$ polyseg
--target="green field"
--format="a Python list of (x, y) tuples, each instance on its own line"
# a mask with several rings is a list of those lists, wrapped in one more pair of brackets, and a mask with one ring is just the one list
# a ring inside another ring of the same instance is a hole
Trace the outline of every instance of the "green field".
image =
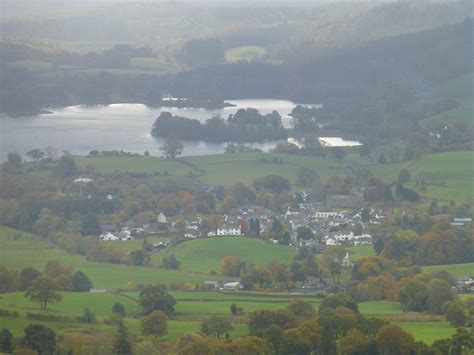
[(173, 176), (186, 176), (190, 171), (197, 173), (193, 168), (177, 161), (172, 161), (156, 157), (135, 156), (129, 157), (112, 157), (106, 156), (108, 157), (74, 157), (75, 161), (78, 167), (83, 168), (90, 167), (98, 172), (105, 173), (116, 171), (139, 173), (150, 173), (148, 174), (158, 173), (162, 174), (166, 171)]
[(455, 328), (451, 326), (448, 322), (421, 322), (394, 322), (395, 325), (399, 326), (413, 335), (416, 340), (424, 342), (428, 344), (432, 344), (435, 340), (440, 339), (449, 338), (456, 332)]
[(461, 263), (461, 264), (439, 265), (424, 266), (422, 271), (444, 270), (449, 272), (456, 276), (474, 276), (474, 263)]
[[(185, 157), (172, 161), (156, 157), (74, 157), (76, 164), (81, 168), (92, 167), (96, 172), (107, 173), (116, 171), (154, 174), (168, 172), (171, 177), (187, 177), (191, 171), (201, 182), (211, 185), (231, 186), (238, 181), (251, 184), (255, 178), (271, 174), (277, 174), (288, 178), (292, 183), (296, 183), (296, 172), (301, 167), (313, 168), (324, 180), (334, 175), (342, 175), (341, 169), (345, 166), (341, 163), (321, 158), (293, 155), (258, 153), (239, 153), (235, 154), (225, 154), (202, 156)], [(274, 156), (283, 159), (283, 164), (260, 163), (260, 158), (265, 157), (270, 160)], [(199, 169), (197, 171), (193, 166)]]
[[(46, 264), (50, 260), (57, 259), (61, 260), (64, 264), (72, 267), (75, 271), (80, 270), (84, 272), (90, 277), (93, 282), (95, 287), (106, 288), (127, 288), (130, 283), (137, 284), (163, 283), (168, 284), (172, 282), (177, 283), (191, 282), (192, 283), (202, 283), (206, 280), (214, 280), (219, 278), (217, 276), (200, 274), (189, 271), (176, 271), (160, 269), (155, 267), (140, 267), (127, 265), (91, 262), (82, 256), (69, 254), (57, 248), (52, 244), (48, 242), (6, 227), (0, 226), (0, 241), (2, 245), (0, 252), (1, 263), (6, 265), (10, 268), (19, 269), (30, 266), (43, 270)], [(20, 235), (22, 239), (18, 240), (11, 239), (15, 235)]]
[[(83, 256), (69, 254), (49, 242), (7, 227), (0, 226), (0, 241), (2, 245), (0, 252), (1, 262), (10, 268), (19, 269), (30, 265), (42, 271), (49, 260), (58, 259), (75, 270), (80, 270), (86, 273), (91, 279), (96, 287), (112, 289), (119, 288), (126, 288), (131, 284), (146, 284), (155, 283), (174, 284), (189, 282), (193, 284), (201, 284), (207, 280), (221, 279), (220, 272), (220, 261), (223, 256), (234, 255), (258, 265), (265, 265), (272, 261), (290, 263), (297, 250), (290, 247), (270, 244), (265, 241), (242, 237), (227, 237), (207, 238), (184, 242), (152, 256), (152, 267), (142, 267), (118, 264), (90, 262)], [(163, 256), (174, 254), (183, 263), (180, 271), (162, 269), (158, 267), (161, 263)], [(129, 242), (105, 242), (113, 248), (124, 252), (141, 248), (141, 239)], [(152, 242), (164, 238), (150, 238)], [(211, 274), (212, 269), (216, 271), (216, 275)]]
[[(107, 246), (113, 249), (124, 253), (129, 252), (136, 250), (142, 249), (144, 239), (134, 239), (136, 240), (129, 241), (123, 242), (125, 241), (107, 241)], [(162, 241), (172, 240), (172, 237), (160, 237), (154, 236), (152, 237), (147, 237), (146, 239), (149, 243), (153, 244)]]
[(225, 54), (226, 62), (233, 63), (233, 62), (250, 61), (258, 61), (262, 60), (265, 54), (266, 50), (264, 47), (258, 46), (239, 46), (241, 47), (236, 47), (228, 49)]
[(353, 260), (357, 260), (366, 257), (373, 256), (375, 255), (374, 248), (372, 245), (362, 245), (364, 246), (359, 246), (349, 247), (348, 249), (350, 254), (350, 258)]
[[(165, 171), (174, 179), (187, 179), (191, 172), (199, 182), (210, 185), (230, 186), (239, 181), (250, 185), (258, 177), (273, 174), (284, 176), (297, 188), (297, 172), (299, 168), (306, 167), (314, 169), (321, 176), (322, 182), (333, 176), (345, 176), (344, 171), (345, 163), (321, 158), (295, 155), (256, 153), (239, 153), (204, 156), (183, 157), (175, 161), (171, 161), (156, 157), (75, 157), (75, 161), (80, 168), (92, 167), (98, 172), (104, 173), (116, 171), (140, 173), (160, 173), (155, 179), (167, 179), (163, 175)], [(474, 151), (459, 151), (426, 155), (414, 160), (399, 163), (379, 165), (364, 165), (364, 161), (358, 162), (358, 169), (369, 168), (374, 175), (389, 183), (397, 180), (400, 170), (404, 168), (410, 171), (412, 175), (411, 183), (406, 186), (415, 189), (427, 200), (437, 199), (441, 201), (474, 201)], [(283, 164), (260, 163), (262, 157), (270, 158), (274, 156), (282, 159)], [(416, 185), (416, 181), (427, 181), (427, 187), (425, 191), (421, 191)]]
[(160, 264), (162, 257), (173, 254), (182, 262), (181, 270), (205, 273), (209, 273), (213, 270), (220, 274), (220, 261), (222, 257), (231, 255), (236, 256), (244, 260), (250, 261), (257, 265), (265, 265), (272, 261), (278, 261), (287, 264), (291, 262), (292, 258), (296, 253), (296, 249), (290, 247), (270, 244), (262, 240), (258, 240), (244, 237), (217, 237), (213, 238), (207, 238), (188, 241), (168, 248), (161, 252), (153, 255), (152, 261)]
[(422, 197), (447, 201), (470, 201), (474, 200), (474, 152), (470, 151), (460, 151), (456, 152), (449, 152), (426, 155), (411, 161), (393, 164), (375, 165), (369, 167), (375, 176), (382, 178), (387, 182), (396, 181), (399, 173), (402, 168), (409, 170), (412, 175), (411, 179), (412, 183), (406, 186), (416, 189), (414, 181), (425, 181), (429, 183), (426, 191), (418, 191)]
[[(276, 174), (288, 178), (294, 185), (296, 182), (298, 168), (305, 167), (315, 169), (324, 181), (328, 178), (334, 175), (343, 175), (342, 171), (343, 163), (333, 161), (321, 158), (295, 155), (257, 153), (239, 153), (237, 154), (226, 154), (203, 156), (187, 157), (183, 159), (192, 163), (205, 171), (203, 175), (199, 177), (201, 181), (210, 185), (219, 185), (228, 186), (233, 185), (237, 180), (251, 185), (255, 178), (271, 174)], [(261, 163), (260, 158), (265, 157), (269, 159), (274, 156), (283, 160), (282, 164)]]
[[(260, 309), (270, 309), (274, 310), (284, 308), (294, 297), (301, 297), (310, 302), (318, 309), (321, 299), (310, 295), (272, 294), (266, 294), (235, 292), (222, 293), (210, 292), (171, 292), (177, 301), (176, 308), (177, 313), (176, 318), (168, 321), (168, 334), (160, 339), (170, 342), (185, 333), (198, 331), (201, 320), (212, 315), (230, 316), (233, 321), (235, 327), (230, 336), (240, 336), (246, 334), (248, 330), (245, 323), (249, 312)], [(116, 327), (104, 324), (103, 319), (111, 315), (111, 307), (116, 302), (121, 302), (127, 310), (126, 326), (133, 335), (140, 336), (141, 332), (139, 320), (133, 318), (135, 312), (139, 310), (138, 305), (133, 299), (138, 297), (138, 292), (129, 292), (124, 295), (109, 293), (82, 293), (62, 292), (63, 301), (59, 303), (50, 305), (48, 312), (55, 315), (75, 317), (81, 315), (84, 308), (88, 307), (97, 315), (98, 324), (47, 322), (41, 322), (50, 327), (59, 333), (77, 331), (110, 336), (115, 332)], [(20, 313), (20, 318), (0, 318), (2, 325), (9, 328), (16, 336), (22, 335), (23, 329), (33, 321), (26, 319), (26, 312), (42, 312), (37, 305), (24, 298), (23, 293), (17, 293), (2, 294), (0, 301), (0, 308), (14, 310)], [(446, 338), (455, 332), (455, 328), (451, 327), (447, 322), (421, 321), (417, 322), (409, 320), (395, 323), (413, 334), (416, 339), (431, 343), (437, 339)], [(398, 302), (374, 302), (359, 303), (359, 309), (364, 315), (384, 318), (402, 315), (407, 318), (411, 315), (416, 319), (417, 313), (403, 313)], [(231, 316), (229, 308), (230, 304), (236, 302), (244, 308), (244, 314), (239, 316)]]
[(435, 123), (438, 124), (451, 124), (459, 122), (463, 122), (469, 124), (473, 124), (474, 111), (472, 100), (474, 89), (474, 74), (471, 73), (448, 81), (436, 86), (428, 93), (430, 98), (434, 100), (447, 99), (455, 99), (460, 103), (459, 107), (437, 114), (420, 122), (424, 126)]

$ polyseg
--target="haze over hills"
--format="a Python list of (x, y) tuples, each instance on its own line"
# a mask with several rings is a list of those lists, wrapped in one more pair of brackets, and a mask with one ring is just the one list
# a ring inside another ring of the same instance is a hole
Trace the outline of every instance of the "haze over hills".
[(466, 355), (474, 352), (474, 47), (473, 1), (256, 1), (0, 0), (0, 354), (198, 355), (206, 354), (317, 355), (428, 355)]

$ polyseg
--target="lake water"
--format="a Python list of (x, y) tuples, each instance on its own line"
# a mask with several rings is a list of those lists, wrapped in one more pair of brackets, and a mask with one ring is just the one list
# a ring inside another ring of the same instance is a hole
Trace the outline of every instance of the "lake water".
[[(296, 104), (290, 101), (265, 99), (250, 99), (248, 100), (227, 100), (237, 106), (213, 110), (198, 108), (155, 108), (140, 104), (117, 104), (93, 106), (80, 105), (47, 109), (53, 113), (21, 117), (0, 116), (0, 161), (5, 161), (7, 153), (14, 151), (24, 155), (30, 149), (52, 146), (60, 151), (64, 149), (76, 155), (86, 155), (92, 150), (120, 150), (142, 154), (147, 150), (153, 155), (161, 155), (159, 148), (163, 143), (163, 139), (151, 136), (150, 131), (155, 120), (162, 111), (168, 111), (173, 114), (204, 121), (216, 114), (220, 114), (224, 118), (242, 108), (255, 108), (264, 114), (269, 113), (275, 110), (279, 112), (285, 127), (291, 127), (291, 116), (288, 115)], [(197, 141), (184, 142), (183, 156), (216, 154), (224, 152), (227, 143), (212, 143)], [(266, 151), (274, 147), (275, 142), (245, 144)]]

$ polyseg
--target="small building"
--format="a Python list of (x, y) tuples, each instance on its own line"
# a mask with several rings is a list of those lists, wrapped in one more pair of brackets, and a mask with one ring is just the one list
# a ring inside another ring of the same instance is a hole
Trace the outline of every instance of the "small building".
[(343, 259), (342, 262), (342, 267), (345, 268), (351, 268), (353, 265), (352, 261), (350, 259), (349, 252), (346, 252), (346, 254)]
[(216, 235), (219, 236), (238, 236), (242, 235), (240, 225), (235, 226), (225, 225), (218, 228), (217, 229)]
[(195, 239), (201, 236), (199, 231), (195, 229), (190, 228), (186, 228), (184, 233), (184, 237), (186, 238)]
[(168, 222), (168, 218), (161, 212), (157, 217), (158, 224), (159, 223), (166, 224)]
[(100, 240), (105, 241), (115, 241), (120, 240), (120, 238), (112, 233), (110, 232), (104, 232), (106, 233), (102, 233), (99, 237)]
[(104, 293), (108, 291), (104, 288), (92, 288), (88, 291), (94, 293)]
[(227, 282), (229, 283), (224, 283), (222, 287), (223, 290), (236, 291), (241, 289), (244, 287), (239, 283), (241, 282)]
[(86, 177), (81, 176), (73, 181), (75, 182), (73, 183), (91, 183), (95, 180), (94, 179)]

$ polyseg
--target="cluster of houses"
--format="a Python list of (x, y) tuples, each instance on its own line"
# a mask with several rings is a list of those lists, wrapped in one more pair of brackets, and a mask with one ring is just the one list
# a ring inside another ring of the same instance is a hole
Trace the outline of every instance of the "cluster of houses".
[[(160, 225), (166, 225), (168, 235), (175, 235), (190, 239), (205, 237), (232, 236), (240, 236), (246, 234), (250, 226), (250, 233), (255, 234), (255, 227), (251, 222), (258, 221), (258, 228), (261, 233), (270, 226), (276, 217), (290, 231), (291, 245), (299, 247), (308, 247), (317, 252), (322, 252), (326, 247), (340, 245), (355, 246), (372, 244), (372, 236), (364, 232), (369, 224), (378, 224), (390, 214), (389, 210), (379, 209), (362, 209), (363, 191), (357, 191), (350, 195), (328, 195), (326, 203), (310, 203), (307, 192), (300, 193), (302, 203), (287, 209), (284, 213), (278, 214), (261, 206), (246, 206), (233, 209), (232, 211), (221, 216), (222, 224), (210, 230), (199, 216), (186, 220), (184, 231), (176, 229), (170, 218), (163, 213), (159, 214), (154, 223), (147, 225), (138, 225), (130, 221), (120, 226), (109, 224), (102, 225), (102, 234), (98, 237), (103, 241), (129, 241), (138, 238), (156, 235)], [(315, 235), (313, 239), (303, 239), (298, 236), (299, 227), (309, 227)], [(170, 241), (152, 246), (154, 251), (159, 251), (170, 245)], [(464, 224), (465, 220), (456, 219), (453, 223)], [(273, 243), (278, 244), (279, 240), (272, 240)]]
[(113, 224), (105, 224), (101, 225), (102, 232), (98, 238), (102, 241), (128, 241), (135, 240), (135, 237), (140, 236), (145, 236), (146, 232), (145, 227), (141, 226), (142, 227), (135, 226), (131, 223), (126, 223), (123, 227), (119, 228)]
[(465, 276), (461, 276), (457, 278), (457, 280), (455, 288), (457, 292), (462, 293), (474, 293), (474, 279), (473, 277)]
[(453, 220), (450, 224), (453, 226), (461, 227), (465, 225), (465, 224), (469, 224), (472, 223), (472, 218), (453, 218)]
[(225, 224), (220, 226), (214, 230), (204, 233), (200, 232), (199, 227), (199, 223), (187, 223), (184, 235), (185, 239), (186, 238), (194, 239), (203, 236), (211, 237), (220, 236), (239, 236), (243, 235), (240, 224), (237, 223), (233, 224)]

